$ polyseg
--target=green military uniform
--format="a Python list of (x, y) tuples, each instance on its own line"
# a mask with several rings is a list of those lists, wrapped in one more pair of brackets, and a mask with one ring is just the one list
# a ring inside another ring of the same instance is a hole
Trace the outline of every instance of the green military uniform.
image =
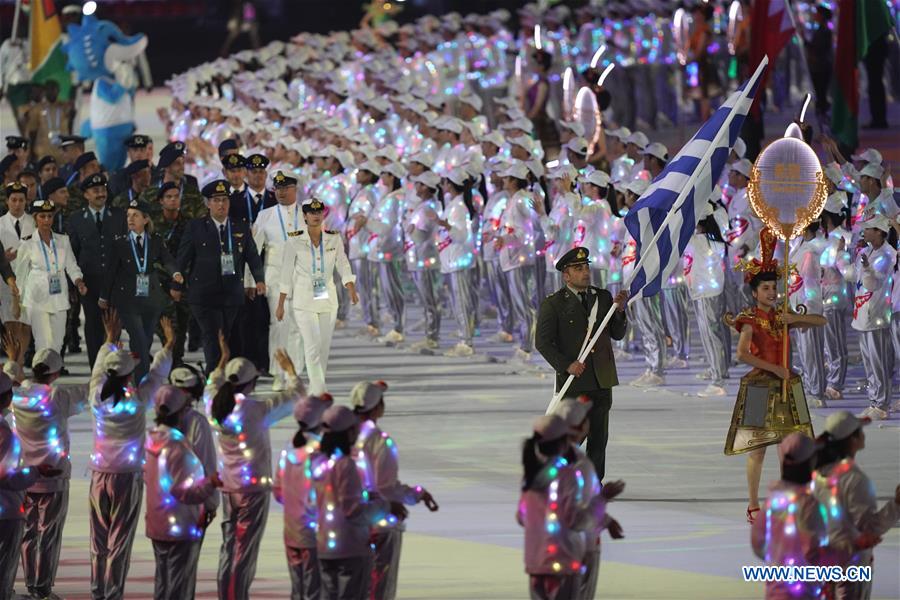
[[(569, 375), (566, 369), (577, 360), (587, 331), (589, 316), (594, 304), (597, 304), (596, 320), (590, 335), (594, 334), (600, 323), (613, 305), (613, 297), (608, 290), (590, 286), (585, 292), (584, 299), (567, 286), (545, 298), (541, 304), (536, 328), (535, 347), (556, 371), (556, 391), (562, 387)], [(623, 339), (626, 333), (627, 321), (625, 311), (616, 311), (585, 361), (585, 370), (579, 377), (575, 377), (564, 396), (568, 397), (589, 396), (593, 404), (590, 414), (590, 431), (588, 437), (587, 453), (595, 467), (601, 481), (605, 473), (605, 450), (608, 437), (608, 417), (612, 402), (611, 387), (619, 385), (611, 341)], [(559, 259), (557, 269), (561, 271), (571, 265), (588, 263), (588, 251), (584, 248), (575, 248)]]
[[(173, 257), (177, 255), (182, 236), (190, 219), (182, 211), (174, 221), (166, 220), (157, 201), (154, 206), (157, 210), (151, 211), (151, 220), (154, 232), (162, 237), (167, 249)], [(175, 346), (173, 350), (173, 364), (178, 365), (182, 364), (187, 336), (191, 315), (187, 302), (174, 302), (171, 298), (163, 310), (162, 315), (171, 318), (175, 331)], [(170, 284), (170, 276), (166, 275), (162, 280), (163, 285), (168, 288)], [(161, 328), (157, 328), (157, 334), (162, 341), (164, 337)], [(147, 192), (153, 191), (155, 196), (155, 188), (150, 188)]]

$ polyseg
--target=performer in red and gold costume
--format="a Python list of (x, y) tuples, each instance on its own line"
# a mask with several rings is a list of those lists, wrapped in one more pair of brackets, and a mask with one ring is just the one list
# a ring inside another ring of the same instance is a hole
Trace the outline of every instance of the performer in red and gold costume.
[(767, 228), (760, 232), (761, 259), (744, 260), (737, 268), (745, 271), (745, 282), (749, 285), (756, 304), (738, 314), (732, 322), (739, 335), (736, 358), (754, 368), (742, 377), (725, 446), (725, 455), (747, 453), (747, 480), (749, 496), (747, 519), (752, 523), (759, 508), (759, 486), (766, 447), (778, 443), (791, 432), (800, 432), (811, 437), (814, 435), (800, 375), (792, 373), (789, 368), (790, 360), (788, 329), (825, 325), (825, 318), (819, 315), (806, 315), (789, 310), (785, 315), (782, 305), (776, 306), (778, 297), (779, 262), (773, 258), (776, 242), (775, 235)]

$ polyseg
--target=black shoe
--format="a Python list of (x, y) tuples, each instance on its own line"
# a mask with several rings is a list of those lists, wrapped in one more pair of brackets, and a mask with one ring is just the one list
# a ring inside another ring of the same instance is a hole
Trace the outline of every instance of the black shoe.
[(67, 353), (72, 354), (78, 354), (82, 352), (81, 346), (77, 345), (70, 345), (67, 350)]
[(883, 130), (890, 128), (887, 122), (881, 122), (877, 123), (873, 122), (864, 126), (863, 129)]
[(189, 352), (195, 352), (199, 350), (201, 345), (197, 344), (188, 343), (187, 348)]
[(63, 376), (65, 376), (70, 375), (70, 371), (65, 367), (63, 367), (60, 371), (60, 375)]

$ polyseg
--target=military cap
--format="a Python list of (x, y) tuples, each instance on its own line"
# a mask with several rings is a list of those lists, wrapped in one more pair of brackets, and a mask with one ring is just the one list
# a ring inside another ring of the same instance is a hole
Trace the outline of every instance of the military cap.
[(201, 192), (204, 197), (208, 199), (218, 195), (228, 195), (229, 193), (230, 187), (227, 181), (223, 179), (216, 179), (206, 184), (203, 188)]
[(41, 187), (41, 195), (45, 198), (49, 197), (49, 195), (57, 191), (62, 188), (66, 187), (65, 183), (63, 179), (59, 177), (54, 177), (45, 182)]
[(38, 162), (37, 167), (38, 171), (48, 164), (57, 162), (55, 158), (50, 155), (43, 156)]
[(129, 148), (145, 148), (152, 142), (149, 136), (141, 134), (135, 134), (128, 137), (125, 141), (125, 146)]
[(140, 171), (144, 169), (148, 169), (150, 165), (149, 161), (145, 159), (140, 160), (131, 162), (128, 166), (125, 167), (125, 174), (129, 177), (136, 175)]
[(10, 135), (5, 138), (6, 142), (6, 147), (11, 150), (16, 149), (27, 148), (28, 144), (28, 140), (21, 136), (14, 135)]
[(0, 177), (3, 177), (12, 165), (18, 160), (16, 156), (12, 154), (9, 154), (0, 161)]
[(312, 198), (304, 203), (302, 206), (302, 210), (304, 214), (308, 213), (317, 212), (322, 212), (326, 206), (317, 198)]
[(59, 144), (61, 148), (76, 144), (84, 144), (86, 140), (84, 137), (75, 135), (64, 135), (60, 137), (60, 141), (61, 140)]
[(286, 175), (282, 171), (278, 171), (273, 178), (273, 184), (275, 188), (284, 188), (292, 186), (296, 186), (298, 182), (296, 178)]
[(237, 150), (239, 147), (236, 139), (232, 138), (229, 138), (222, 141), (218, 146), (218, 152), (220, 157), (224, 156), (225, 152), (233, 150)]
[(77, 157), (73, 164), (73, 170), (78, 171), (89, 163), (98, 160), (94, 152), (90, 151), (82, 154)]
[(168, 167), (176, 160), (180, 157), (184, 156), (184, 151), (183, 144), (179, 147), (174, 144), (169, 144), (162, 149), (159, 155), (158, 166), (163, 169)]
[(128, 207), (130, 209), (135, 209), (140, 211), (146, 215), (150, 215), (151, 209), (150, 204), (146, 202), (139, 199), (134, 199), (129, 202)]
[(256, 153), (258, 154), (253, 154), (246, 158), (246, 164), (245, 166), (249, 169), (265, 169), (269, 166), (270, 160), (264, 155), (260, 154)]
[(31, 210), (31, 214), (44, 213), (52, 213), (56, 208), (54, 203), (48, 199), (44, 199), (40, 200), (37, 200), (33, 202)]
[(80, 187), (83, 192), (90, 188), (95, 187), (102, 186), (106, 186), (108, 182), (106, 176), (101, 173), (95, 173), (87, 178), (81, 183)]
[(570, 266), (590, 263), (589, 255), (590, 253), (588, 249), (584, 247), (575, 247), (562, 256), (556, 263), (555, 268), (561, 272)]
[(168, 190), (175, 189), (179, 189), (179, 185), (174, 182), (165, 182), (161, 184), (157, 193), (157, 200), (161, 199)]
[(27, 194), (27, 186), (16, 181), (10, 183), (5, 186), (5, 192), (7, 197), (15, 193)]
[(225, 170), (231, 170), (246, 167), (246, 159), (239, 154), (232, 154), (223, 158), (223, 166)]

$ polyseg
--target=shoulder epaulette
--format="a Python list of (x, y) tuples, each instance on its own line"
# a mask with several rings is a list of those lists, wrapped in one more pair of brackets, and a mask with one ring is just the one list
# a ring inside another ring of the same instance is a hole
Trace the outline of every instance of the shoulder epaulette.
[(29, 240), (34, 236), (31, 234), (28, 235), (23, 237), (22, 240), (23, 241), (27, 241)]
[(296, 230), (298, 231), (293, 231), (288, 233), (287, 236), (292, 237), (301, 236), (304, 232), (303, 230)]
[(329, 230), (324, 230), (325, 233), (332, 235), (338, 235), (338, 233), (337, 231)]

